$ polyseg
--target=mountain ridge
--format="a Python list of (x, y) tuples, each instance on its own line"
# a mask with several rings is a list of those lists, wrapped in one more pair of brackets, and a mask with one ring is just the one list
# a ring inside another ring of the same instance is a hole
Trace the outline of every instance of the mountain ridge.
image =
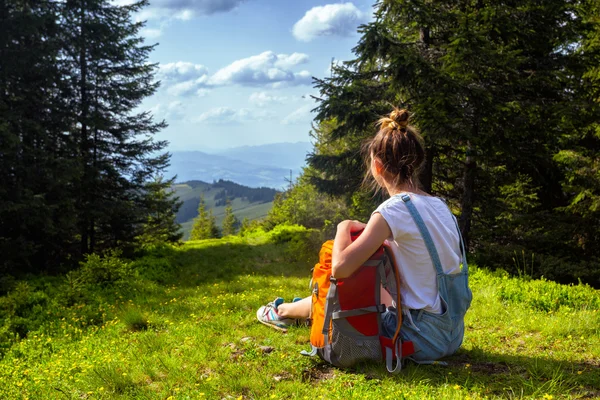
[(253, 188), (266, 187), (281, 190), (289, 186), (289, 178), (291, 169), (293, 179), (299, 175), (306, 163), (306, 156), (312, 146), (309, 142), (297, 142), (295, 143), (277, 143), (254, 146), (242, 146), (222, 150), (217, 153), (213, 153), (196, 150), (184, 151), (175, 151), (171, 153), (171, 164), (166, 171), (167, 176), (177, 176), (176, 182), (185, 182), (195, 180), (211, 182), (221, 179), (230, 181)]

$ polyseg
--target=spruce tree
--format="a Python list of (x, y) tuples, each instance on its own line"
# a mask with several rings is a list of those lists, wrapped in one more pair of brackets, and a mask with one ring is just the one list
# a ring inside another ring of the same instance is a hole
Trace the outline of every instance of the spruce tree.
[(207, 212), (204, 197), (202, 194), (198, 208), (198, 216), (194, 220), (192, 230), (190, 236), (190, 240), (200, 240), (212, 238), (217, 238), (220, 236), (218, 228), (216, 224), (216, 219), (211, 209)]
[(190, 235), (190, 240), (200, 240), (205, 239), (210, 237), (209, 232), (209, 223), (208, 212), (206, 211), (206, 207), (203, 194), (201, 195), (198, 207), (198, 214), (196, 218), (194, 218), (193, 223), (192, 229)]
[[(445, 197), (459, 212), (460, 227), (471, 248), (478, 248), (491, 255), (485, 262), (513, 263), (505, 256), (522, 247), (545, 255), (569, 247), (551, 262), (557, 267), (559, 258), (577, 260), (579, 235), (569, 228), (577, 219), (574, 206), (570, 216), (563, 214), (570, 198), (572, 206), (585, 197), (589, 208), (593, 203), (591, 174), (572, 185), (578, 165), (585, 171), (594, 170), (595, 139), (592, 121), (599, 121), (597, 97), (592, 77), (599, 63), (597, 54), (598, 6), (590, 1), (567, 2), (563, 1), (481, 2), (383, 0), (377, 3), (375, 19), (360, 29), (362, 36), (355, 50), (356, 58), (334, 69), (332, 77), (316, 81), (320, 92), (317, 119), (320, 141), (309, 161), (316, 172), (311, 180), (322, 190), (347, 197), (356, 191), (365, 171), (358, 160), (361, 142), (375, 133), (374, 122), (394, 105), (406, 107), (413, 112), (413, 121), (423, 133), (428, 154), (427, 163), (420, 176), (426, 191)], [(592, 228), (585, 238), (599, 237), (597, 229)], [(561, 152), (561, 147), (572, 149), (571, 153)], [(577, 191), (587, 193), (577, 197)]]
[(209, 210), (209, 238), (220, 238), (221, 236), (221, 232), (216, 222), (216, 218), (213, 214), (213, 210)]
[(241, 223), (240, 229), (238, 234), (241, 236), (242, 236), (250, 229), (250, 225), (251, 223), (248, 217), (244, 217)]
[(239, 225), (239, 221), (237, 217), (233, 214), (233, 210), (231, 202), (228, 198), (226, 201), (225, 214), (222, 224), (222, 232), (223, 236), (234, 235), (238, 229)]
[(171, 242), (178, 242), (182, 237), (181, 226), (176, 220), (176, 215), (181, 203), (178, 198), (174, 197), (171, 187), (175, 179), (166, 181), (161, 177), (146, 184), (145, 209), (148, 210), (146, 220), (142, 227), (141, 235), (137, 237), (137, 241), (144, 244), (151, 244)]
[(139, 32), (144, 23), (133, 22), (133, 15), (149, 3), (145, 0), (122, 6), (106, 0), (70, 0), (62, 4), (61, 14), (65, 45), (61, 54), (62, 62), (68, 65), (70, 74), (66, 79), (73, 84), (72, 117), (75, 122), (70, 133), (76, 138), (78, 149), (79, 175), (75, 185), (77, 194), (76, 213), (78, 219), (81, 254), (116, 245), (125, 245), (133, 241), (147, 217), (146, 198), (149, 194), (145, 189), (146, 183), (158, 177), (167, 165), (169, 156), (161, 152), (167, 144), (163, 141), (156, 141), (151, 137), (165, 126), (165, 122), (154, 122), (150, 113), (135, 111), (143, 99), (153, 94), (159, 85), (153, 79), (157, 66), (148, 62), (149, 55), (155, 46), (144, 44)]
[(63, 78), (64, 66), (58, 62), (61, 47), (59, 21), (56, 14), (55, 3), (35, 0), (24, 3), (11, 0), (0, 2), (0, 255), (0, 272), (48, 271), (52, 266), (56, 266), (68, 256), (76, 231), (71, 181), (77, 173), (77, 167), (72, 158), (74, 147), (72, 138), (66, 133), (70, 128), (72, 121), (67, 114), (69, 94)]

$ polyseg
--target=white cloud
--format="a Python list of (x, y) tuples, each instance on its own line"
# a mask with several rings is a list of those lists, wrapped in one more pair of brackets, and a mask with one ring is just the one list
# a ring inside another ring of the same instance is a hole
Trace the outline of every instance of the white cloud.
[(173, 96), (188, 96), (194, 94), (198, 95), (200, 97), (204, 97), (210, 92), (204, 89), (204, 88), (208, 79), (207, 75), (202, 77), (194, 80), (190, 80), (182, 82), (177, 83), (172, 85), (167, 88), (167, 93)]
[(269, 84), (273, 85), (285, 83), (287, 85), (295, 85), (310, 84), (310, 73), (307, 71), (302, 71), (298, 73), (291, 71), (292, 67), (308, 62), (308, 57), (306, 54), (294, 53), (290, 55), (282, 54), (278, 55), (271, 51), (266, 51), (261, 54), (238, 60), (223, 68), (216, 72), (209, 80), (209, 84), (217, 86), (236, 84), (247, 86), (259, 86)]
[[(150, 26), (142, 29), (141, 36), (150, 39), (154, 39), (162, 35), (163, 31), (175, 21), (188, 21), (199, 15), (208, 15), (231, 10), (246, 0), (153, 0), (150, 6), (139, 11), (135, 14), (134, 19), (137, 23), (147, 21)], [(112, 0), (116, 5), (125, 5), (133, 3), (135, 0)]]
[(280, 104), (284, 103), (288, 101), (288, 97), (284, 96), (277, 96), (263, 91), (261, 92), (255, 92), (250, 95), (249, 100), (252, 103), (262, 107), (269, 104)]
[(182, 82), (194, 79), (198, 79), (208, 75), (208, 70), (205, 66), (188, 62), (183, 62), (179, 62), (162, 64), (160, 65), (158, 74), (160, 79), (168, 81)]
[(276, 117), (275, 113), (265, 110), (236, 109), (225, 107), (219, 107), (208, 110), (195, 119), (195, 122), (198, 122), (210, 124), (238, 124), (250, 121), (259, 121)]
[(306, 54), (296, 52), (290, 55), (281, 54), (277, 55), (277, 60), (275, 63), (275, 67), (285, 69), (289, 69), (295, 66), (307, 63), (309, 60), (309, 56)]
[(201, 15), (210, 15), (218, 13), (232, 11), (246, 0), (153, 0), (151, 4), (152, 7), (161, 8), (175, 11), (176, 10), (186, 10), (195, 12)]
[(167, 120), (167, 122), (175, 120), (181, 120), (184, 116), (184, 106), (182, 102), (178, 101), (173, 101), (166, 105), (158, 104), (150, 109), (150, 111), (155, 117), (155, 118), (160, 120), (163, 119)]
[(358, 25), (366, 20), (366, 14), (362, 12), (352, 3), (348, 3), (332, 4), (315, 7), (308, 11), (294, 26), (292, 31), (295, 38), (302, 41), (310, 41), (319, 36), (348, 36), (356, 32)]
[(209, 92), (201, 90), (206, 87), (209, 78), (208, 73), (208, 69), (203, 65), (186, 62), (174, 62), (160, 65), (157, 76), (167, 87), (166, 91), (169, 95), (176, 96), (187, 96), (195, 94), (199, 95), (200, 97), (204, 96)]
[(280, 122), (285, 125), (289, 125), (309, 122), (312, 120), (311, 111), (314, 107), (314, 106), (310, 104), (301, 107), (288, 115)]
[[(159, 66), (157, 77), (166, 86), (166, 93), (172, 96), (186, 96), (195, 95), (202, 97), (208, 94), (211, 87), (236, 85), (249, 86), (268, 86), (275, 88), (303, 85), (311, 85), (312, 77), (309, 71), (304, 70), (297, 72), (290, 70), (295, 66), (306, 63), (308, 59), (307, 54), (295, 53), (290, 55), (284, 54), (276, 54), (270, 50), (257, 55), (238, 60), (219, 70), (213, 76), (209, 75), (208, 70), (205, 66), (184, 61), (163, 64)], [(262, 98), (254, 98), (258, 104), (273, 101), (282, 101), (282, 97), (273, 97), (272, 99)]]

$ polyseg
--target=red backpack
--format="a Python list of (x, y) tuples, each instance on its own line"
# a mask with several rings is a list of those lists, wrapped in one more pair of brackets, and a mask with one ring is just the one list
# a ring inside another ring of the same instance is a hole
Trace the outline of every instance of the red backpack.
[[(322, 245), (319, 256), (319, 262), (315, 266), (311, 283), (312, 295), (312, 306), (309, 321), (312, 325), (310, 339), (312, 348), (311, 352), (301, 352), (305, 355), (318, 355), (327, 362), (340, 367), (348, 367), (360, 362), (384, 360), (389, 372), (400, 372), (402, 358), (414, 353), (412, 342), (402, 342), (399, 335), (403, 315), (398, 311), (398, 323), (393, 339), (382, 336), (382, 323), (380, 314), (387, 309), (381, 302), (380, 295), (381, 287), (396, 287), (398, 295), (396, 305), (400, 310), (400, 280), (391, 249), (384, 243), (352, 276), (342, 279), (336, 279), (331, 276), (331, 258), (334, 240), (329, 240)], [(352, 233), (352, 241), (359, 236), (360, 232)], [(393, 359), (397, 360), (394, 368)]]

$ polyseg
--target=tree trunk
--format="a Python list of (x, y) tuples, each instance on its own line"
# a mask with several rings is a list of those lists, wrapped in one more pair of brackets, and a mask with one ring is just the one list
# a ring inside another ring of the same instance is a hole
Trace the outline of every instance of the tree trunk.
[(466, 161), (465, 162), (463, 176), (463, 192), (461, 200), (461, 214), (459, 220), (459, 225), (467, 251), (469, 247), (469, 235), (473, 210), (475, 182), (477, 167), (476, 161), (474, 157), (474, 151), (470, 144), (467, 147)]
[(433, 167), (434, 159), (436, 151), (435, 146), (430, 146), (426, 148), (425, 162), (419, 174), (419, 181), (421, 185), (421, 189), (427, 193), (432, 194)]
[(85, 3), (82, 1), (80, 17), (81, 30), (80, 37), (80, 50), (79, 59), (81, 78), (80, 82), (81, 112), (80, 119), (81, 123), (80, 140), (80, 148), (82, 167), (82, 179), (80, 187), (80, 206), (81, 246), (81, 251), (83, 255), (89, 252), (89, 231), (90, 223), (88, 214), (89, 212), (89, 184), (88, 147), (88, 104), (87, 81), (87, 69), (85, 27)]

